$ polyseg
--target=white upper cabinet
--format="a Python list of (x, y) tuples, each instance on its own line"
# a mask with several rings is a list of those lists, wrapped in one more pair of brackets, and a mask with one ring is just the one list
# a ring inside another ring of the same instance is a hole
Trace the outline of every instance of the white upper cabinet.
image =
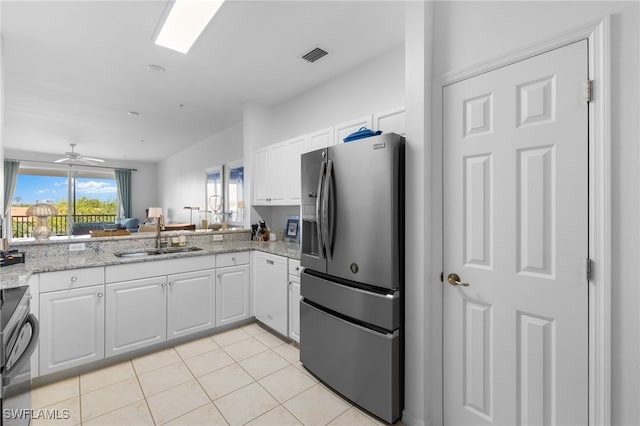
[(300, 203), (300, 178), (301, 174), (300, 161), (300, 155), (307, 149), (307, 139), (306, 135), (278, 143), (259, 150), (254, 153), (253, 201), (254, 205), (296, 205)]
[(269, 194), (269, 178), (270, 166), (269, 161), (271, 156), (270, 146), (262, 149), (255, 151), (253, 165), (254, 170), (252, 191), (253, 193), (253, 204), (258, 205), (268, 204)]
[(372, 128), (372, 115), (368, 115), (363, 117), (336, 125), (334, 126), (335, 130), (334, 132), (335, 144), (343, 143), (343, 139), (352, 133), (357, 131), (363, 127), (370, 129)]
[(299, 205), (301, 200), (301, 154), (337, 144), (343, 143), (343, 139), (363, 127), (376, 131), (381, 130), (385, 133), (393, 132), (405, 136), (405, 107), (399, 107), (393, 109), (370, 115), (365, 116), (267, 146), (254, 152), (253, 178), (252, 193), (253, 205), (260, 206), (293, 205)]
[(325, 148), (335, 143), (334, 134), (334, 130), (333, 126), (314, 132), (310, 133), (308, 136), (308, 141), (307, 152), (314, 151), (318, 149)]
[(306, 136), (296, 138), (285, 141), (287, 160), (287, 164), (284, 165), (286, 185), (286, 203), (296, 205), (300, 204), (301, 196), (301, 155), (307, 150), (308, 140)]
[(384, 133), (394, 133), (405, 136), (406, 132), (406, 112), (405, 107), (400, 107), (392, 109), (386, 111), (374, 114), (373, 119), (373, 131), (381, 130)]

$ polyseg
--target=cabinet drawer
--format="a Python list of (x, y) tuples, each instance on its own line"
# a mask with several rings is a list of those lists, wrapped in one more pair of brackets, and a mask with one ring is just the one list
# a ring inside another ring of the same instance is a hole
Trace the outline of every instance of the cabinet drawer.
[(73, 289), (95, 285), (104, 284), (104, 267), (94, 267), (92, 268), (86, 268), (70, 270), (42, 273), (40, 275), (40, 293), (53, 291)]
[(236, 252), (220, 254), (216, 255), (216, 268), (234, 266), (242, 264), (249, 264), (249, 252), (245, 251), (243, 252)]
[(111, 283), (173, 274), (187, 272), (209, 269), (213, 268), (215, 264), (215, 256), (211, 255), (204, 255), (170, 259), (158, 260), (107, 266), (105, 270), (106, 283)]
[(300, 276), (301, 268), (300, 261), (295, 259), (288, 259), (288, 273), (295, 276), (299, 277)]

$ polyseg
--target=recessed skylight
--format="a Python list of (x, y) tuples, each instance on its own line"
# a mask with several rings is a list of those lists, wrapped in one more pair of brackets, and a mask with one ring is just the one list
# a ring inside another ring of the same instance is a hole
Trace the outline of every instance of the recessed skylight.
[(154, 43), (185, 54), (186, 54), (212, 18), (221, 6), (224, 0), (176, 0), (173, 5)]

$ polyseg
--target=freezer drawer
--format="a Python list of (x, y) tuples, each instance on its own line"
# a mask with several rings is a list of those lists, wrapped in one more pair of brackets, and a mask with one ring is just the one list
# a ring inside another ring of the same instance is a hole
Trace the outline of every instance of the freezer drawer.
[(329, 276), (321, 277), (306, 269), (301, 273), (301, 296), (328, 309), (349, 317), (386, 330), (391, 331), (400, 327), (400, 292), (379, 293), (332, 281)]
[(329, 314), (303, 301), (301, 303), (300, 359), (304, 366), (325, 383), (344, 396), (371, 413), (388, 422), (392, 423), (400, 418), (403, 408), (402, 391), (403, 381), (401, 373), (401, 349), (399, 332), (384, 334), (359, 326)]

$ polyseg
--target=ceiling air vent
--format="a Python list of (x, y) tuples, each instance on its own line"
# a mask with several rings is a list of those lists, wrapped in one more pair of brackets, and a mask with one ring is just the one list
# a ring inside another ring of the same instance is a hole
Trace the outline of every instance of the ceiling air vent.
[(314, 49), (303, 55), (302, 54), (302, 59), (303, 59), (311, 63), (312, 63), (325, 56), (329, 53), (320, 48), (316, 47)]

